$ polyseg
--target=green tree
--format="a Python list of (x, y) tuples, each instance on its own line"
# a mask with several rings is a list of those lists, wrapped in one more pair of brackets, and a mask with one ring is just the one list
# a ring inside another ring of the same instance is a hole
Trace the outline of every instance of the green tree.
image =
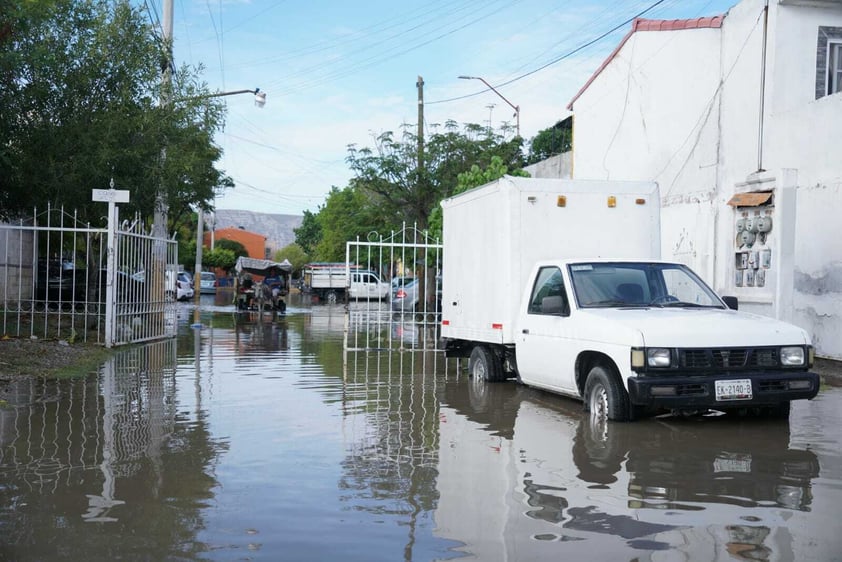
[[(82, 220), (100, 221), (103, 204), (91, 202), (91, 188), (107, 188), (112, 177), (116, 188), (130, 190), (131, 202), (121, 207), (123, 217), (138, 211), (144, 218), (152, 216), (156, 192), (163, 188), (171, 210), (170, 233), (196, 204), (209, 209), (215, 193), (230, 186), (232, 181), (214, 167), (222, 152), (211, 141), (224, 120), (224, 106), (217, 100), (203, 98), (208, 89), (199, 80), (200, 69), (181, 67), (175, 75), (171, 96), (178, 101), (163, 107), (159, 102), (161, 61), (167, 61), (167, 51), (140, 9), (127, 1), (107, 2), (99, 0), (4, 0), (0, 25), (0, 157), (0, 215), (22, 216), (49, 203), (78, 211)], [(166, 158), (162, 159), (162, 148), (167, 147)]]
[(300, 227), (293, 229), (296, 236), (296, 242), (306, 254), (314, 254), (315, 249), (322, 237), (321, 227), (316, 213), (306, 210), (304, 210), (302, 222)]
[(381, 214), (377, 206), (371, 204), (369, 196), (361, 190), (354, 187), (352, 179), (352, 185), (342, 190), (333, 187), (325, 203), (320, 209), (318, 220), (322, 235), (311, 257), (317, 261), (345, 261), (346, 242), (357, 238), (366, 239), (370, 231), (387, 232), (391, 226)]
[(214, 247), (231, 251), (234, 255), (234, 261), (241, 256), (248, 256), (248, 252), (241, 242), (233, 240), (225, 239), (215, 240)]
[(219, 247), (215, 247), (214, 249), (205, 251), (203, 252), (202, 263), (204, 267), (224, 269), (226, 272), (230, 272), (234, 267), (238, 258), (232, 250)]
[(295, 243), (292, 243), (277, 251), (274, 257), (275, 261), (281, 262), (286, 259), (292, 264), (294, 274), (298, 272), (310, 261), (308, 256), (301, 246)]
[[(481, 186), (496, 180), (508, 174), (509, 175), (523, 177), (529, 177), (529, 175), (524, 169), (517, 169), (509, 173), (508, 167), (504, 164), (501, 157), (494, 155), (486, 168), (482, 169), (477, 165), (473, 165), (470, 170), (463, 172), (458, 175), (456, 187), (451, 195), (455, 195), (476, 187)], [(430, 233), (434, 236), (441, 238), (442, 234), (442, 215), (440, 206), (436, 206), (431, 213), (430, 218)]]
[(398, 140), (392, 132), (385, 132), (376, 138), (374, 148), (358, 148), (353, 145), (349, 146), (346, 160), (355, 176), (350, 186), (368, 196), (368, 204), (378, 209), (379, 214), (386, 223), (397, 228), (404, 222), (417, 225), (420, 230), (427, 229), (430, 213), (442, 198), (449, 196), (456, 187), (458, 174), (471, 169), (474, 164), (483, 167), (488, 165), (492, 156), (498, 156), (509, 169), (522, 168), (521, 137), (506, 141), (502, 135), (490, 134), (487, 128), (476, 125), (466, 125), (460, 130), (455, 122), (449, 121), (442, 132), (435, 133), (426, 141), (421, 167), (418, 166), (418, 138), (411, 130), (405, 129)]
[(528, 164), (532, 164), (546, 159), (552, 156), (564, 153), (570, 151), (572, 146), (572, 132), (568, 120), (558, 122), (555, 126), (540, 131), (536, 136), (531, 139), (529, 154), (527, 158)]

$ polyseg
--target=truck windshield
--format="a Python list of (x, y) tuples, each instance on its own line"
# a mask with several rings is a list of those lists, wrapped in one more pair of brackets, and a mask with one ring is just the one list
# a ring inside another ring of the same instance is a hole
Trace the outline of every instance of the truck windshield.
[(575, 297), (580, 308), (628, 307), (675, 307), (698, 308), (726, 308), (724, 304), (714, 292), (694, 273), (688, 268), (679, 264), (635, 262), (599, 262), (597, 263), (576, 263), (568, 266)]

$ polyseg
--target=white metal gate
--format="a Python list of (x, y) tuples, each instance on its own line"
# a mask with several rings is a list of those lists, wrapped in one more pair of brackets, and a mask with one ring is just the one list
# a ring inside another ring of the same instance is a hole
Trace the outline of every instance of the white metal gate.
[[(167, 298), (167, 283), (175, 278), (177, 248), (175, 240), (154, 238), (145, 232), (139, 219), (118, 226), (118, 214), (115, 205), (111, 223), (113, 229), (94, 227), (62, 209), (48, 206), (44, 212), (35, 211), (30, 219), (0, 224), (0, 336), (65, 340), (70, 343), (82, 341), (102, 344), (108, 346), (144, 341), (174, 335), (176, 304)], [(159, 274), (149, 277), (147, 265), (160, 263)]]
[[(345, 295), (348, 311), (346, 349), (350, 351), (395, 349), (406, 350), (439, 351), (439, 327), (441, 307), (441, 278), (442, 246), (439, 241), (415, 226), (404, 225), (402, 229), (384, 236), (372, 231), (366, 240), (359, 239), (346, 243), (346, 267), (348, 282)], [(369, 296), (378, 293), (361, 286), (355, 290), (355, 283), (385, 283), (388, 287), (385, 298), (376, 299)]]

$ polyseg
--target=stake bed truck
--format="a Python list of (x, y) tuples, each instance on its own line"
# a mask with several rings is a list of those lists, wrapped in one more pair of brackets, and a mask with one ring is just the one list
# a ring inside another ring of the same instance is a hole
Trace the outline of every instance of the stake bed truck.
[(447, 356), (469, 358), (468, 369), (473, 377), (493, 381), (515, 378), (525, 384), (582, 400), (592, 415), (623, 421), (664, 411), (695, 413), (713, 410), (787, 417), (791, 400), (813, 398), (819, 390), (819, 377), (810, 371), (814, 353), (808, 333), (798, 327), (765, 317), (738, 311), (735, 297), (720, 297), (684, 264), (660, 261), (660, 209), (657, 183), (643, 182), (593, 181), (517, 178), (507, 177), (443, 201), (443, 235), (442, 334)]

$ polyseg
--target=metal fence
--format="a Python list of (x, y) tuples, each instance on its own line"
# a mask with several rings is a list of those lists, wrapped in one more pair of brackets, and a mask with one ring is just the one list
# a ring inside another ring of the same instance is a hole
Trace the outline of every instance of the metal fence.
[[(364, 240), (359, 239), (346, 243), (346, 270), (350, 272), (348, 299), (350, 330), (346, 347), (350, 350), (381, 350), (385, 347), (393, 348), (395, 341), (400, 349), (439, 351), (439, 326), (441, 310), (441, 279), (442, 245), (438, 240), (414, 226), (404, 225), (400, 231), (393, 231), (387, 237), (373, 232)], [(388, 287), (382, 302), (367, 298), (353, 298), (354, 294), (365, 294), (365, 290), (353, 291), (357, 277), (362, 282), (376, 278)], [(388, 328), (388, 334), (383, 337), (382, 330), (373, 330), (372, 326)], [(367, 326), (365, 330), (353, 329), (359, 325)]]
[[(31, 218), (0, 225), (0, 336), (38, 338), (99, 343), (107, 346), (138, 342), (174, 335), (176, 312), (174, 297), (167, 288), (170, 283), (174, 286), (177, 257), (176, 240), (159, 240), (146, 233), (140, 219), (118, 225), (116, 208), (112, 222), (112, 231), (81, 222), (75, 213), (48, 206), (44, 212), (35, 211)], [(109, 271), (109, 249), (113, 264)], [(151, 276), (146, 270), (150, 269), (159, 273)]]

